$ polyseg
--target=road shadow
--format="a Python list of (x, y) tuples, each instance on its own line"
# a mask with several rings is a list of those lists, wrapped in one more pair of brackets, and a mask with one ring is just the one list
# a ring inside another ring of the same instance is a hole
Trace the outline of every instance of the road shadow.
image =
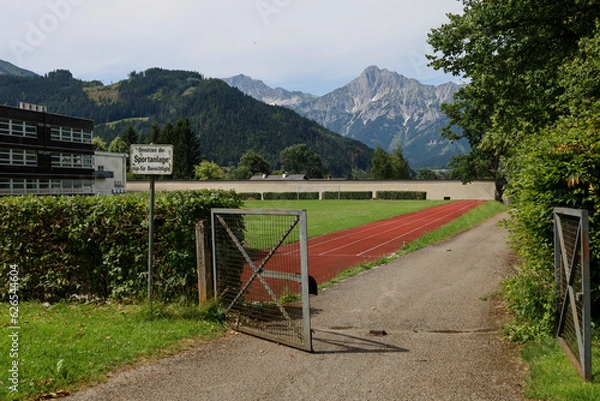
[(360, 337), (334, 331), (313, 329), (313, 352), (316, 354), (330, 354), (353, 353), (396, 353), (409, 352), (408, 349), (403, 348), (388, 344), (382, 341), (375, 340), (375, 335), (371, 338)]

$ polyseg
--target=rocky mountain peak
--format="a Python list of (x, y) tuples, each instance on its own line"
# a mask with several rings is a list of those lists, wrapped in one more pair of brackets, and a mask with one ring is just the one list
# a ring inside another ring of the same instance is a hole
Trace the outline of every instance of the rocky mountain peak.
[[(249, 85), (244, 90), (241, 83), (233, 84), (239, 89), (264, 102), (287, 106), (304, 116), (337, 133), (360, 141), (373, 148), (379, 146), (388, 151), (392, 152), (399, 143), (402, 147), (405, 155), (413, 168), (424, 167), (440, 167), (445, 165), (452, 155), (466, 152), (469, 145), (462, 143), (451, 143), (440, 136), (440, 129), (449, 121), (439, 108), (442, 103), (451, 102), (454, 94), (461, 86), (451, 82), (438, 86), (421, 84), (418, 80), (375, 66), (369, 66), (358, 77), (342, 87), (320, 97), (309, 95), (303, 98), (299, 92), (288, 92), (280, 88), (260, 92), (252, 91)], [(227, 82), (234, 82), (232, 77)]]

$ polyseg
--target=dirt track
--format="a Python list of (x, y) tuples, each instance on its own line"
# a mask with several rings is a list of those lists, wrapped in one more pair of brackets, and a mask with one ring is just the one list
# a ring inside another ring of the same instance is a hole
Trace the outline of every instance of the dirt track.
[[(232, 335), (152, 365), (119, 374), (107, 383), (72, 396), (70, 400), (416, 400), (497, 400), (501, 401), (522, 400), (524, 370), (514, 349), (499, 339), (496, 303), (488, 297), (498, 289), (498, 283), (510, 269), (510, 254), (505, 243), (506, 233), (495, 226), (502, 214), (453, 239), (405, 256), (389, 264), (334, 286), (312, 299), (315, 353), (310, 354), (244, 335)], [(371, 330), (384, 330), (388, 334), (381, 337), (368, 335)]]

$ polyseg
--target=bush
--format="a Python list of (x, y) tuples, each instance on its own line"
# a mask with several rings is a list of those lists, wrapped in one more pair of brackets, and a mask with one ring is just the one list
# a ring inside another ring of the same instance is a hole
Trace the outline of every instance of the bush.
[(427, 192), (415, 191), (378, 191), (376, 194), (376, 198), (380, 199), (389, 200), (426, 200), (427, 196)]
[[(0, 211), (3, 217), (0, 223), (0, 275), (6, 277), (10, 265), (18, 265), (20, 282), (19, 296), (29, 300), (57, 300), (76, 295), (127, 300), (139, 299), (146, 295), (148, 239), (148, 194), (130, 194), (116, 197), (14, 197), (0, 199)], [(197, 299), (197, 283), (195, 241), (195, 223), (202, 219), (210, 219), (210, 208), (238, 208), (239, 204), (234, 192), (216, 191), (176, 191), (156, 194), (155, 219), (154, 289), (158, 298), (165, 301)], [(0, 289), (0, 295), (6, 299), (8, 287), (5, 283)]]
[[(554, 262), (553, 251), (553, 226), (552, 215), (554, 207), (562, 207), (588, 210), (590, 221), (590, 266), (597, 266), (600, 261), (600, 217), (600, 149), (597, 130), (600, 125), (600, 107), (590, 109), (585, 117), (570, 117), (562, 119), (554, 126), (525, 139), (512, 162), (518, 167), (511, 177), (508, 195), (515, 208), (510, 226), (511, 240), (523, 263), (516, 276), (506, 282), (506, 292), (511, 308), (515, 313), (518, 332), (517, 337), (549, 331), (554, 324), (555, 316)], [(597, 268), (591, 270), (592, 300), (600, 298), (600, 273)]]
[(268, 192), (263, 194), (264, 200), (296, 200), (300, 199), (302, 200), (319, 199), (319, 192), (280, 192), (282, 193), (276, 192)]
[(253, 192), (249, 193), (238, 193), (237, 195), (239, 200), (261, 200), (262, 198), (262, 194), (259, 192), (251, 193)]
[(373, 191), (343, 191), (339, 192), (335, 191), (327, 192), (323, 192), (322, 199), (334, 199), (357, 200), (369, 200), (373, 198)]

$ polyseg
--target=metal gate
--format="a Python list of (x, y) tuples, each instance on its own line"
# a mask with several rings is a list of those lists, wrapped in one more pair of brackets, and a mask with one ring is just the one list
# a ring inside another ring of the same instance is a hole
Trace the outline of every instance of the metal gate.
[(589, 256), (589, 240), (588, 213), (584, 210), (557, 208), (554, 212), (555, 275), (557, 284), (558, 300), (558, 323), (556, 335), (559, 342), (572, 361), (582, 378), (592, 380), (591, 351), (591, 314)]
[(212, 226), (214, 279), (215, 293), (226, 311), (229, 322), (235, 330), (312, 352), (312, 340), (310, 317), (306, 211), (280, 210), (213, 209), (211, 213)]

